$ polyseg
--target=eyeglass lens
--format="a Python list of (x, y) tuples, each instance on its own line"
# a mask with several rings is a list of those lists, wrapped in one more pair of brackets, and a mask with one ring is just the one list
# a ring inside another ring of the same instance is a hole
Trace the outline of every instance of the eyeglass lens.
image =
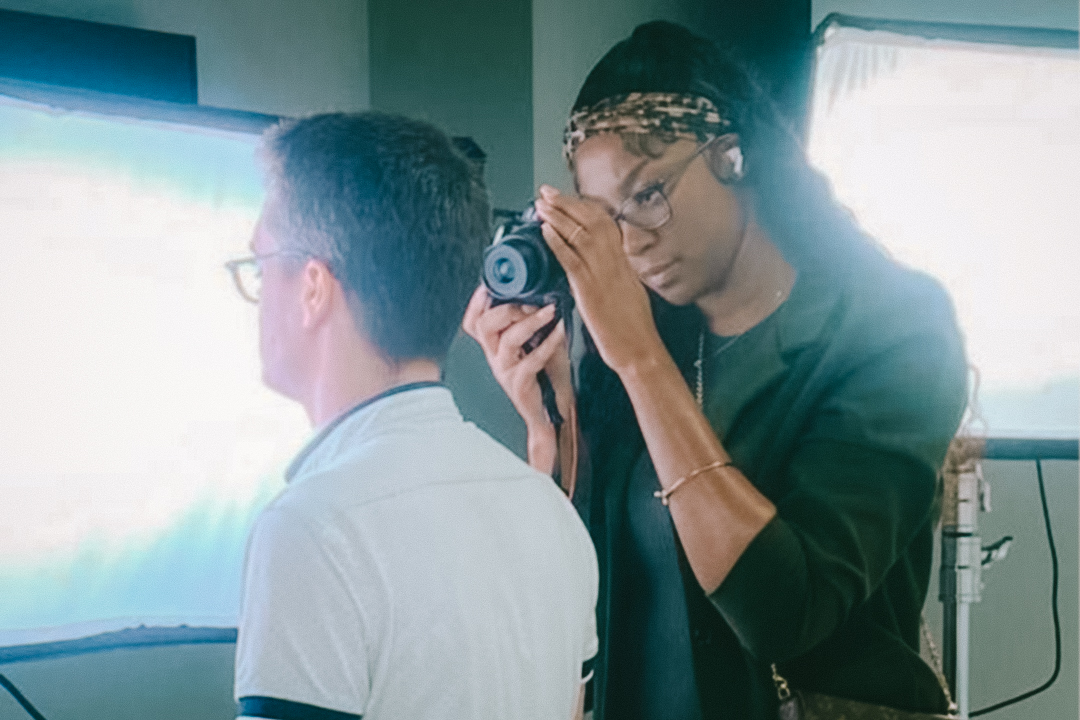
[(695, 158), (703, 152), (717, 138), (714, 138), (702, 145), (684, 161), (680, 167), (661, 183), (638, 193), (627, 200), (621, 212), (615, 217), (616, 223), (620, 218), (641, 229), (652, 230), (664, 225), (671, 218), (671, 207), (667, 194), (671, 192)]
[(629, 223), (640, 228), (650, 230), (660, 227), (670, 219), (671, 208), (662, 188), (658, 187), (630, 199), (620, 216)]

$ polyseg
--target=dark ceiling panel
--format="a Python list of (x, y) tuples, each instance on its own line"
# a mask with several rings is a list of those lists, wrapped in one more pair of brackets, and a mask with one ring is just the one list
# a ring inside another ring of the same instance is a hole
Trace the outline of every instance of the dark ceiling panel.
[(180, 103), (197, 103), (196, 47), (194, 37), (6, 10), (0, 10), (0, 77)]

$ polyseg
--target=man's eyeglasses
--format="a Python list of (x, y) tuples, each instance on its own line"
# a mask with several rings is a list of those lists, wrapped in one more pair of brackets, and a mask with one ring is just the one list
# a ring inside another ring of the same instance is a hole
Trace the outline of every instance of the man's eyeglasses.
[(299, 251), (282, 250), (269, 253), (252, 255), (248, 257), (228, 261), (223, 265), (230, 272), (238, 292), (246, 300), (252, 303), (258, 303), (260, 298), (262, 274), (261, 264), (264, 260), (278, 256), (300, 258), (307, 258), (312, 256)]
[(654, 230), (664, 225), (670, 220), (672, 213), (669, 197), (678, 182), (694, 160), (717, 140), (719, 136), (711, 139), (703, 144), (663, 180), (656, 182), (628, 198), (620, 207), (613, 219), (617, 224), (622, 221), (644, 230)]

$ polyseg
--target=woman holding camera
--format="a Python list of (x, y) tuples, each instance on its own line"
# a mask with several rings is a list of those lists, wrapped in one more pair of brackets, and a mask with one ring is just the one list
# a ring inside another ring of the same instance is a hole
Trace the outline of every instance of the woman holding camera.
[[(713, 44), (676, 25), (658, 22), (641, 26), (600, 60), (582, 86), (567, 127), (564, 152), (575, 179), (574, 196), (543, 186), (536, 204), (545, 240), (566, 271), (587, 334), (576, 399), (584, 441), (582, 478), (574, 498), (594, 537), (601, 569), (595, 695), (597, 719), (774, 718), (786, 686), (839, 719), (880, 705), (915, 713), (940, 713), (948, 703), (936, 675), (919, 657), (920, 618), (930, 570), (937, 473), (964, 409), (966, 364), (950, 301), (935, 281), (892, 262), (859, 230), (742, 68)], [(530, 354), (521, 347), (553, 317), (554, 309), (491, 304), (481, 287), (467, 310), (464, 328), (480, 343), (496, 377), (526, 422), (530, 463), (549, 472), (558, 466), (556, 435), (541, 400), (537, 372), (547, 371), (565, 417), (575, 399), (562, 323)]]

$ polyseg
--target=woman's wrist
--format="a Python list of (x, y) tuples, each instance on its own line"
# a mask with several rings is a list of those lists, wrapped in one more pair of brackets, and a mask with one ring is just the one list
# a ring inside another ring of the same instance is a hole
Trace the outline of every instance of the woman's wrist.
[(531, 467), (549, 475), (554, 473), (558, 450), (557, 438), (554, 426), (550, 422), (527, 425), (527, 452), (528, 462)]
[(673, 370), (678, 374), (678, 369), (663, 343), (657, 334), (654, 342), (651, 342), (619, 367), (613, 369), (625, 385), (633, 383), (652, 381), (659, 374)]

